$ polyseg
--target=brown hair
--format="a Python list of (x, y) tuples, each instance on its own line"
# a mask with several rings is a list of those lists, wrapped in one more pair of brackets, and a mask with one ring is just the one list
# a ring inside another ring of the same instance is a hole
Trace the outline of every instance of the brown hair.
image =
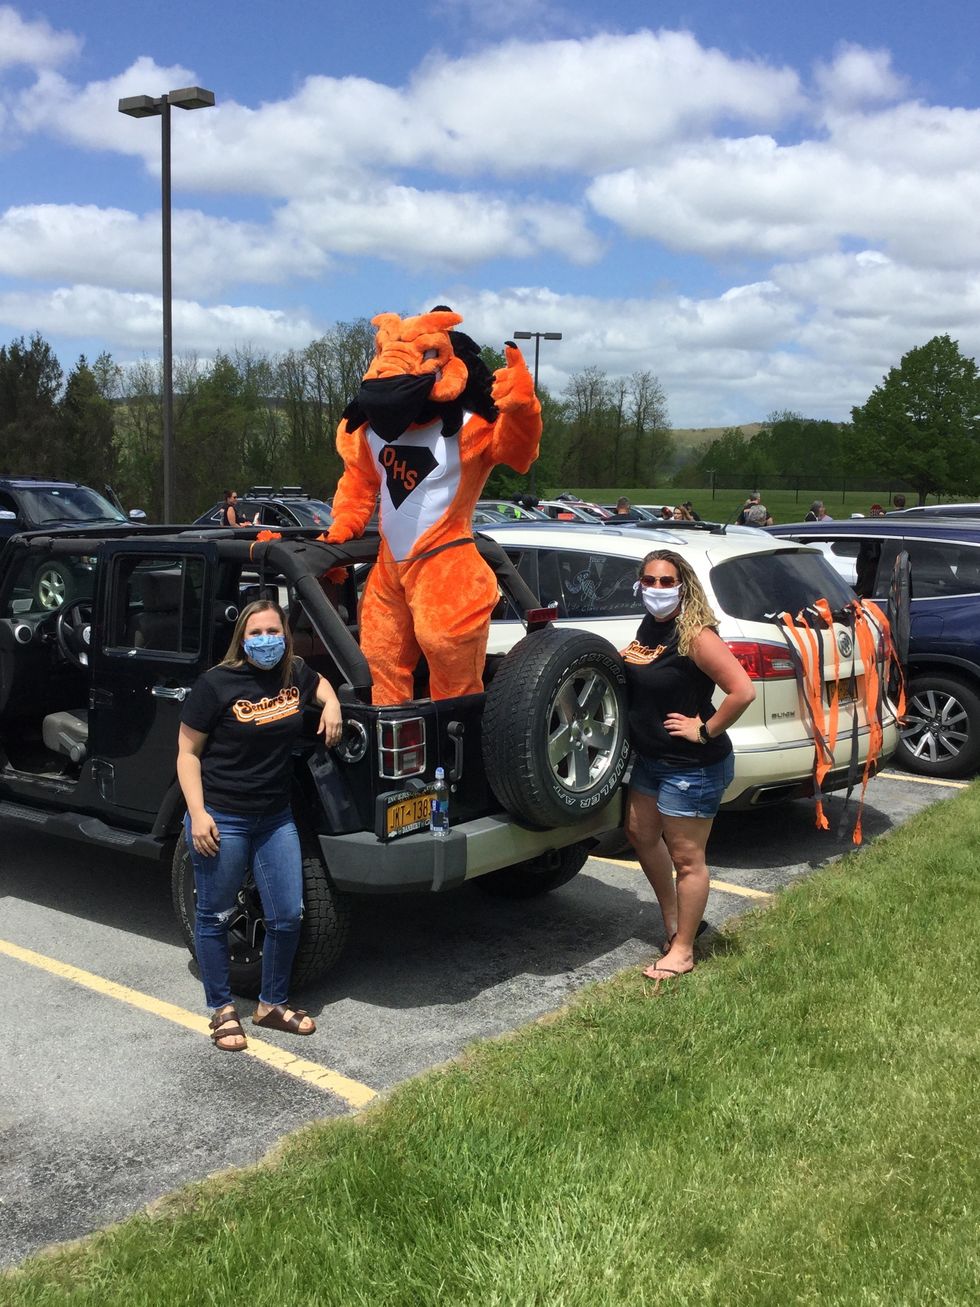
[(648, 562), (661, 561), (671, 564), (677, 572), (682, 585), (680, 614), (677, 619), (677, 626), (679, 639), (678, 650), (681, 655), (688, 656), (696, 637), (706, 628), (717, 629), (718, 620), (710, 606), (702, 586), (694, 571), (682, 556), (672, 550), (662, 549), (652, 551), (645, 556), (638, 568), (638, 576), (643, 576)]
[(282, 684), (285, 688), (291, 683), (295, 655), (292, 636), (285, 612), (277, 602), (270, 599), (259, 599), (248, 604), (239, 615), (227, 651), (218, 666), (242, 667), (247, 662), (243, 647), (244, 633), (248, 622), (253, 615), (266, 611), (272, 611), (277, 614), (282, 624), (286, 645), (284, 656), (278, 666), (282, 672)]

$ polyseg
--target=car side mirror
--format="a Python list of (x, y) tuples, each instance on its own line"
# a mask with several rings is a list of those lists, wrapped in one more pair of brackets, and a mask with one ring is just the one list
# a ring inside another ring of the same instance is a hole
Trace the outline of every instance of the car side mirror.
[(133, 509), (129, 510), (128, 516), (131, 521), (146, 521), (146, 512), (138, 507)]
[(9, 510), (0, 509), (0, 521), (16, 521), (16, 513)]

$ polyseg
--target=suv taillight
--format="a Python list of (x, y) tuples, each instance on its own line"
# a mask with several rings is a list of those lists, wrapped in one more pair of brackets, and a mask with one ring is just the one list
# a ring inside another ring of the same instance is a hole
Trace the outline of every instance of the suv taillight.
[(795, 675), (794, 664), (785, 645), (763, 642), (729, 640), (725, 643), (752, 680), (792, 679)]
[(379, 746), (379, 773), (382, 778), (397, 779), (424, 773), (426, 764), (426, 744), (425, 721), (420, 717), (380, 720), (377, 725)]

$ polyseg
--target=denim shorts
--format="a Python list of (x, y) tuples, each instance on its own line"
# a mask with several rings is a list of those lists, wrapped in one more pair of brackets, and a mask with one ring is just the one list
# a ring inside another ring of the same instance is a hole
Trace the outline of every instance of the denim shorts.
[(672, 763), (657, 761), (637, 754), (628, 785), (637, 792), (657, 798), (657, 807), (662, 816), (712, 818), (717, 814), (723, 793), (734, 777), (734, 758), (732, 753), (717, 763), (701, 767), (687, 767)]

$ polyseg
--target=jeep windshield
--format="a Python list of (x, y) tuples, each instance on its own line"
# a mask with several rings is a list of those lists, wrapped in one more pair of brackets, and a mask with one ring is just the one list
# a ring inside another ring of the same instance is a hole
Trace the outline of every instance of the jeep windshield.
[(128, 524), (127, 517), (101, 495), (87, 487), (73, 486), (23, 487), (19, 492), (25, 516), (38, 526), (62, 524), (100, 523), (107, 524)]
[(822, 598), (828, 601), (832, 609), (840, 609), (855, 600), (854, 592), (820, 554), (809, 550), (794, 550), (743, 556), (720, 563), (711, 569), (711, 584), (725, 612), (738, 619), (748, 621), (766, 621), (774, 614), (785, 611), (795, 613)]

